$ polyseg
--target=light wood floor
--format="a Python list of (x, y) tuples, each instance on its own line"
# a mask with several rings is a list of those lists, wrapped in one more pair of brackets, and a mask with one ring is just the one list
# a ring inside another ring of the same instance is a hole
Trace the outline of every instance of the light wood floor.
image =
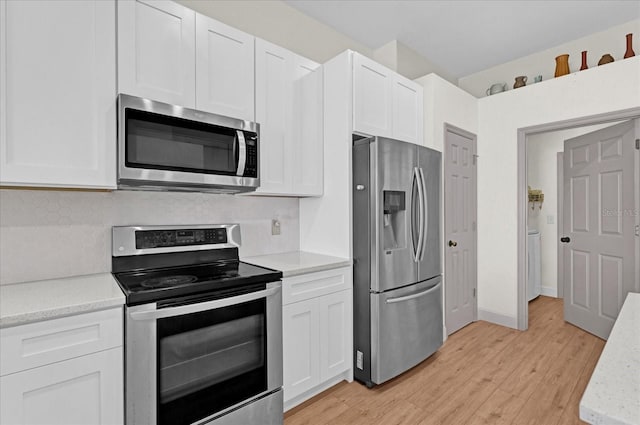
[(356, 382), (339, 384), (285, 414), (285, 425), (318, 424), (378, 424), (382, 425), (473, 424), (526, 424), (545, 425), (582, 423), (578, 417), (579, 402), (604, 345), (604, 341), (563, 321), (562, 300), (540, 296), (529, 304), (529, 331), (522, 332), (481, 321), (474, 323), (451, 335), (439, 351), (424, 362), (396, 379), (370, 390)]

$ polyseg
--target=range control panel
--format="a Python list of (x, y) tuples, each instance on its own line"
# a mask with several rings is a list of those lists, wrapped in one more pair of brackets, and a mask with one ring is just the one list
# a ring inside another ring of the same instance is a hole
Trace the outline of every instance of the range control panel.
[(136, 249), (143, 249), (197, 245), (220, 244), (227, 243), (227, 228), (206, 228), (202, 229), (157, 230), (135, 231)]

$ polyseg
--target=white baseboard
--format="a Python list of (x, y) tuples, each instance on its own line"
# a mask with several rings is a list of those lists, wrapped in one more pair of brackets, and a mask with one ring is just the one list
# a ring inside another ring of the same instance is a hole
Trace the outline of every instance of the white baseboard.
[(517, 318), (486, 310), (478, 309), (478, 320), (482, 320), (503, 326), (512, 328), (517, 330)]
[(353, 380), (353, 370), (349, 369), (341, 374), (320, 384), (317, 386), (291, 399), (284, 400), (284, 412), (285, 412), (313, 397), (343, 381), (352, 382)]
[(558, 294), (557, 287), (553, 287), (541, 286), (541, 295), (557, 298)]

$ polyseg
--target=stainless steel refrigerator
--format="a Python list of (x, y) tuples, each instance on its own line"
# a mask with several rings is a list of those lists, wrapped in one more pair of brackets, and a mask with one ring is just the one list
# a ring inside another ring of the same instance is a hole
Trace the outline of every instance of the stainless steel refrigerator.
[(354, 273), (354, 349), (355, 378), (369, 387), (385, 382), (418, 364), (434, 353), (443, 343), (443, 319), (441, 261), (440, 208), (441, 154), (431, 149), (391, 139), (374, 137), (355, 141), (353, 147), (353, 227)]

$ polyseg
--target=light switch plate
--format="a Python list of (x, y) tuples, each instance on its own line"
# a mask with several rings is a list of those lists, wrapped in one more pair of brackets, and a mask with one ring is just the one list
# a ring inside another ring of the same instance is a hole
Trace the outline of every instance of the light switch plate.
[(555, 216), (553, 215), (547, 215), (547, 224), (555, 224)]

